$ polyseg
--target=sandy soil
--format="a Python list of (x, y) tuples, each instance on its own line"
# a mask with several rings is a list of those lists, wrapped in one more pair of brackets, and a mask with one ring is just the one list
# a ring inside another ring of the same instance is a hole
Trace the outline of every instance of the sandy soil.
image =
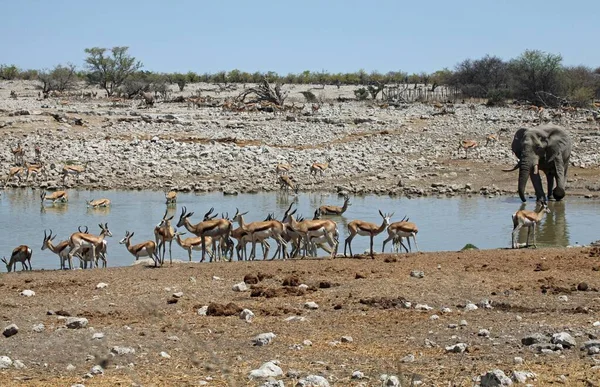
[[(182, 264), (156, 269), (139, 266), (104, 270), (4, 274), (0, 276), (1, 314), (4, 325), (15, 322), (21, 330), (14, 336), (0, 339), (0, 354), (22, 361), (27, 368), (0, 370), (0, 385), (66, 385), (79, 382), (92, 386), (125, 385), (197, 385), (224, 386), (261, 385), (265, 381), (249, 380), (249, 372), (269, 360), (278, 360), (285, 376), (277, 377), (289, 386), (308, 374), (324, 375), (334, 386), (378, 386), (380, 374), (396, 375), (405, 380), (420, 380), (426, 385), (473, 385), (472, 378), (498, 367), (508, 375), (515, 370), (535, 372), (534, 386), (560, 382), (569, 385), (596, 385), (600, 380), (596, 356), (589, 356), (578, 347), (600, 333), (592, 324), (598, 319), (600, 252), (596, 247), (571, 249), (505, 250), (430, 253), (350, 259), (198, 264)], [(533, 333), (550, 334), (567, 331), (578, 341), (576, 347), (544, 354), (521, 344), (521, 338)], [(237, 316), (198, 316), (197, 309), (210, 303), (229, 304), (252, 310), (256, 316), (250, 324)], [(47, 312), (88, 318), (88, 328), (67, 330), (64, 318)], [(231, 287), (248, 275), (263, 278), (247, 292), (234, 292)], [(266, 331), (277, 334), (270, 346), (254, 347), (251, 338)], [(478, 303), (489, 299), (492, 309), (464, 310), (467, 302)], [(447, 353), (444, 347), (461, 342), (469, 346), (463, 354)], [(96, 364), (103, 365), (105, 374), (88, 379), (82, 378)], [(134, 354), (111, 355), (113, 346), (134, 348)], [(306, 291), (282, 284), (286, 281), (310, 286)], [(369, 379), (352, 380), (350, 375), (358, 369)], [(424, 279), (409, 276), (412, 269), (424, 270)], [(311, 311), (303, 306), (307, 301), (315, 301), (320, 307)], [(414, 306), (425, 303), (434, 309), (420, 312)], [(289, 316), (305, 316), (306, 321), (284, 321)], [(25, 289), (36, 291), (32, 298), (19, 295)], [(31, 328), (42, 322), (46, 328), (38, 334)], [(577, 291), (577, 285), (586, 282), (588, 291)], [(414, 362), (403, 362), (404, 356), (414, 354)], [(478, 336), (481, 329), (489, 329), (489, 337)], [(402, 299), (412, 303), (409, 309), (401, 307)], [(103, 339), (91, 339), (94, 333), (104, 333)], [(514, 364), (514, 357), (522, 357), (524, 364)], [(103, 289), (95, 289), (101, 281), (109, 285)], [(342, 342), (342, 336), (352, 336), (352, 342)], [(469, 325), (456, 327), (463, 318)], [(167, 359), (159, 355), (162, 350), (171, 356)], [(179, 299), (172, 297), (175, 292), (184, 293)], [(443, 307), (451, 308), (449, 313), (441, 313)], [(313, 345), (302, 345), (308, 339)]]

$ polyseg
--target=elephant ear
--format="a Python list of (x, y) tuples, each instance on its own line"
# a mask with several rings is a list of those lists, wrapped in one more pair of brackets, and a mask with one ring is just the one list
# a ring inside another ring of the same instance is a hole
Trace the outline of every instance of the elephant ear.
[(523, 142), (527, 129), (525, 128), (521, 128), (515, 133), (512, 144), (512, 150), (516, 157), (520, 160), (522, 157), (523, 146)]

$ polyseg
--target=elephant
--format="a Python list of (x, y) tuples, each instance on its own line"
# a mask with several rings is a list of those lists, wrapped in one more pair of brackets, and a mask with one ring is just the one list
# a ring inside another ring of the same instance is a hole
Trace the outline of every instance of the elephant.
[[(518, 159), (517, 163), (513, 168), (504, 171), (509, 172), (519, 169), (518, 186), (518, 192), (522, 201), (526, 202), (525, 187), (529, 176), (535, 189), (536, 201), (553, 200), (559, 201), (564, 198), (567, 176), (567, 172), (572, 146), (572, 141), (565, 128), (555, 125), (543, 125), (536, 128), (520, 128), (515, 134), (512, 143), (512, 150)], [(546, 198), (539, 172), (539, 169), (546, 174), (548, 189), (548, 198)], [(553, 187), (556, 179), (556, 188)]]

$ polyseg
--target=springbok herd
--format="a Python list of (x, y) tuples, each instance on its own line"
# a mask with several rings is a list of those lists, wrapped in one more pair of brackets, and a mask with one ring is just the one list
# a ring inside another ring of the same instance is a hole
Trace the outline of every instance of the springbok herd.
[[(137, 260), (141, 257), (150, 257), (156, 266), (164, 265), (167, 243), (170, 260), (172, 264), (172, 240), (188, 252), (188, 259), (192, 262), (192, 250), (202, 251), (201, 263), (208, 253), (210, 261), (233, 260), (234, 250), (238, 261), (255, 259), (257, 243), (261, 245), (264, 260), (268, 259), (270, 247), (268, 239), (274, 240), (278, 247), (271, 259), (315, 256), (319, 248), (327, 252), (331, 258), (336, 258), (338, 249), (339, 233), (336, 222), (330, 218), (322, 219), (323, 216), (335, 217), (343, 214), (350, 205), (350, 197), (344, 194), (343, 206), (323, 205), (315, 210), (313, 219), (309, 220), (295, 217), (297, 209), (292, 209), (293, 203), (286, 210), (280, 222), (270, 213), (264, 221), (245, 223), (244, 216), (247, 212), (240, 213), (238, 208), (232, 218), (225, 214), (217, 215), (211, 207), (200, 223), (192, 223), (191, 218), (195, 214), (183, 206), (176, 228), (182, 227), (195, 236), (183, 239), (184, 232), (176, 231), (172, 223), (173, 216), (168, 217), (168, 207), (159, 223), (153, 228), (155, 239), (132, 244), (134, 233), (128, 231), (120, 241)], [(101, 260), (102, 267), (107, 267), (107, 246), (106, 237), (113, 237), (108, 224), (99, 224), (100, 235), (89, 234), (87, 226), (83, 231), (80, 226), (68, 239), (55, 244), (56, 235), (45, 230), (41, 250), (49, 250), (59, 256), (60, 269), (73, 268), (73, 257), (79, 258), (81, 268), (98, 267)], [(417, 238), (418, 226), (405, 217), (399, 221), (390, 223), (394, 213), (387, 214), (380, 211), (381, 225), (355, 219), (347, 224), (348, 234), (344, 244), (344, 257), (348, 251), (352, 257), (352, 241), (357, 235), (370, 237), (370, 254), (374, 259), (373, 238), (386, 230), (388, 237), (383, 241), (382, 252), (388, 242), (392, 242), (392, 251), (399, 252), (403, 247), (406, 252), (412, 251), (411, 236), (418, 252)], [(549, 211), (546, 202), (541, 202), (538, 211), (519, 210), (513, 216), (512, 248), (518, 248), (517, 235), (522, 226), (528, 227), (527, 246), (532, 232), (534, 247), (536, 226)], [(29, 246), (21, 245), (13, 250), (10, 259), (2, 258), (9, 273), (15, 268), (16, 263), (21, 263), (22, 270), (32, 270), (31, 260), (33, 251)], [(67, 191), (56, 191), (49, 195), (42, 191), (41, 198), (42, 206), (45, 200), (61, 203), (69, 201)], [(86, 201), (88, 207), (109, 207), (111, 203), (108, 199)], [(167, 207), (175, 205), (177, 200), (177, 192), (170, 191), (165, 193)], [(248, 243), (252, 244), (250, 256), (246, 253)], [(406, 237), (407, 247), (402, 241)], [(288, 253), (288, 244), (291, 249)]]

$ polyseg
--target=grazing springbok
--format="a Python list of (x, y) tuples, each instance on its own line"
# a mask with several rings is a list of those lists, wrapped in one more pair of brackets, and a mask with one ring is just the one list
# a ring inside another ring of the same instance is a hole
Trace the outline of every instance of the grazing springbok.
[[(13, 250), (9, 261), (8, 262), (4, 256), (1, 260), (6, 266), (8, 272), (11, 272), (17, 262), (20, 262), (22, 266), (22, 270), (32, 270), (31, 260), (32, 254), (32, 249), (25, 245), (20, 245)], [(29, 265), (26, 264), (29, 263)]]
[(497, 134), (488, 134), (486, 137), (486, 141), (485, 145), (487, 148), (488, 144), (493, 144), (497, 143), (499, 139), (499, 135)]
[(111, 201), (110, 200), (105, 198), (101, 198), (101, 199), (86, 201), (87, 207), (97, 208), (102, 207), (108, 207), (111, 205)]
[(313, 163), (310, 168), (310, 175), (313, 176), (314, 174), (315, 178), (318, 171), (322, 177), (323, 176), (326, 169), (328, 169), (330, 164), (333, 159), (331, 157), (327, 157), (326, 159), (326, 163)]
[(387, 214), (383, 214), (379, 209), (379, 213), (383, 219), (383, 223), (379, 226), (373, 223), (357, 220), (351, 221), (348, 225), (349, 236), (345, 239), (344, 256), (346, 256), (346, 247), (349, 247), (350, 255), (353, 256), (351, 245), (352, 240), (357, 234), (363, 236), (370, 236), (370, 255), (374, 260), (373, 241), (374, 237), (384, 231), (390, 223), (390, 219), (395, 213)]
[(67, 165), (63, 166), (62, 173), (63, 186), (64, 184), (65, 186), (66, 178), (70, 175), (75, 175), (76, 181), (80, 180), (79, 179), (79, 175), (84, 172), (86, 171), (88, 162), (86, 162), (84, 166), (78, 165)]
[[(176, 241), (183, 249), (187, 250), (188, 254), (189, 262), (193, 261), (192, 260), (192, 250), (198, 251), (202, 250), (202, 237), (191, 237), (183, 239), (180, 237), (186, 233), (184, 232), (176, 232), (175, 235)], [(207, 236), (205, 241), (206, 247), (212, 249), (213, 239)], [(207, 251), (208, 255), (211, 260), (213, 259), (213, 251)]]
[[(393, 248), (397, 253), (403, 246), (408, 254), (409, 248), (412, 253), (412, 249), (409, 237), (412, 237), (417, 251), (419, 251), (416, 239), (416, 235), (418, 232), (418, 228), (416, 224), (408, 221), (405, 216), (401, 221), (390, 224), (387, 229), (388, 234), (388, 238), (385, 239), (383, 243), (382, 252), (386, 251), (385, 250), (385, 246), (389, 241), (393, 241)], [(402, 238), (406, 238), (408, 244), (408, 248), (402, 243)]]
[[(207, 237), (212, 237), (213, 239), (218, 239), (218, 237), (222, 237), (226, 242), (228, 240), (232, 229), (232, 224), (229, 220), (221, 218), (222, 219), (215, 219), (205, 220), (194, 225), (190, 223), (189, 218), (193, 215), (193, 211), (188, 213), (186, 207), (183, 207), (177, 227), (184, 227), (191, 233), (201, 238), (202, 252), (202, 257), (200, 262), (204, 262), (206, 254), (207, 241)], [(204, 217), (208, 216), (211, 212), (210, 210)], [(218, 255), (220, 255), (219, 250), (217, 250)], [(212, 257), (209, 261), (212, 262)]]
[(124, 244), (128, 251), (135, 257), (136, 261), (141, 257), (149, 257), (154, 260), (156, 265), (159, 259), (157, 253), (156, 244), (154, 241), (148, 240), (141, 243), (135, 245), (131, 245), (131, 239), (135, 233), (133, 232), (126, 231), (125, 237), (119, 241), (120, 244)]
[(471, 140), (461, 140), (458, 147), (457, 151), (459, 151), (461, 148), (465, 150), (465, 159), (469, 158), (468, 157), (468, 150), (471, 149), (475, 149), (478, 145), (477, 141)]
[(8, 174), (6, 179), (5, 180), (5, 184), (6, 184), (17, 176), (19, 184), (21, 183), (23, 172), (24, 174), (24, 168), (19, 166), (17, 167), (11, 167)]
[(171, 204), (175, 204), (177, 200), (177, 192), (172, 190), (169, 191), (166, 191), (164, 192), (167, 206), (168, 205)]
[(106, 236), (113, 237), (106, 222), (104, 225), (100, 224), (101, 232), (99, 236), (81, 232), (78, 232), (71, 235), (69, 239), (69, 245), (71, 249), (68, 255), (69, 265), (72, 266), (72, 258), (76, 253), (81, 252), (83, 257), (83, 248), (91, 248), (91, 257), (97, 268), (98, 266), (99, 248)]
[(319, 206), (320, 215), (342, 215), (347, 209), (351, 204), (350, 205), (350, 200), (348, 195), (344, 195), (344, 201), (343, 206), (324, 205), (320, 207)]
[(20, 142), (19, 141), (16, 148), (14, 149), (11, 148), (11, 152), (13, 153), (14, 160), (16, 165), (23, 166), (24, 164), (24, 159), (25, 151)]
[[(44, 238), (41, 250), (48, 249), (59, 257), (61, 270), (65, 269), (65, 262), (68, 261), (69, 245), (69, 241), (67, 240), (62, 241), (56, 245), (53, 244), (53, 242), (56, 237), (50, 228), (50, 234), (47, 234), (46, 229), (44, 232)], [(68, 269), (73, 269), (70, 265)]]
[(275, 172), (278, 175), (288, 175), (291, 169), (291, 165), (288, 163), (289, 164), (284, 164), (280, 163), (276, 165)]
[(40, 195), (42, 205), (43, 204), (45, 200), (50, 201), (54, 204), (58, 201), (64, 203), (68, 201), (68, 194), (67, 192), (63, 190), (58, 190), (60, 191), (56, 191), (49, 195), (48, 196), (44, 190)]
[(542, 219), (545, 214), (550, 212), (546, 201), (539, 202), (540, 206), (538, 211), (519, 210), (512, 215), (513, 226), (512, 237), (512, 248), (518, 248), (518, 232), (523, 226), (528, 228), (526, 247), (529, 247), (530, 234), (533, 230), (533, 246), (537, 249), (536, 240), (536, 229), (537, 225)]
[[(283, 252), (283, 257), (284, 259), (288, 257), (287, 248), (286, 250), (287, 242), (282, 238), (285, 231), (285, 227), (283, 223), (276, 220), (252, 222), (253, 223), (246, 224), (242, 216), (247, 213), (239, 213), (239, 209), (236, 209), (236, 213), (232, 221), (236, 222), (237, 221), (241, 229), (248, 233), (252, 242), (252, 248), (250, 256), (251, 261), (255, 258), (256, 250), (256, 243), (270, 237), (276, 241), (278, 245), (278, 252)], [(276, 256), (274, 255), (272, 259)]]
[(288, 175), (280, 175), (278, 178), (278, 182), (280, 186), (280, 189), (287, 191), (291, 190), (295, 192), (297, 192), (299, 188), (297, 186)]

